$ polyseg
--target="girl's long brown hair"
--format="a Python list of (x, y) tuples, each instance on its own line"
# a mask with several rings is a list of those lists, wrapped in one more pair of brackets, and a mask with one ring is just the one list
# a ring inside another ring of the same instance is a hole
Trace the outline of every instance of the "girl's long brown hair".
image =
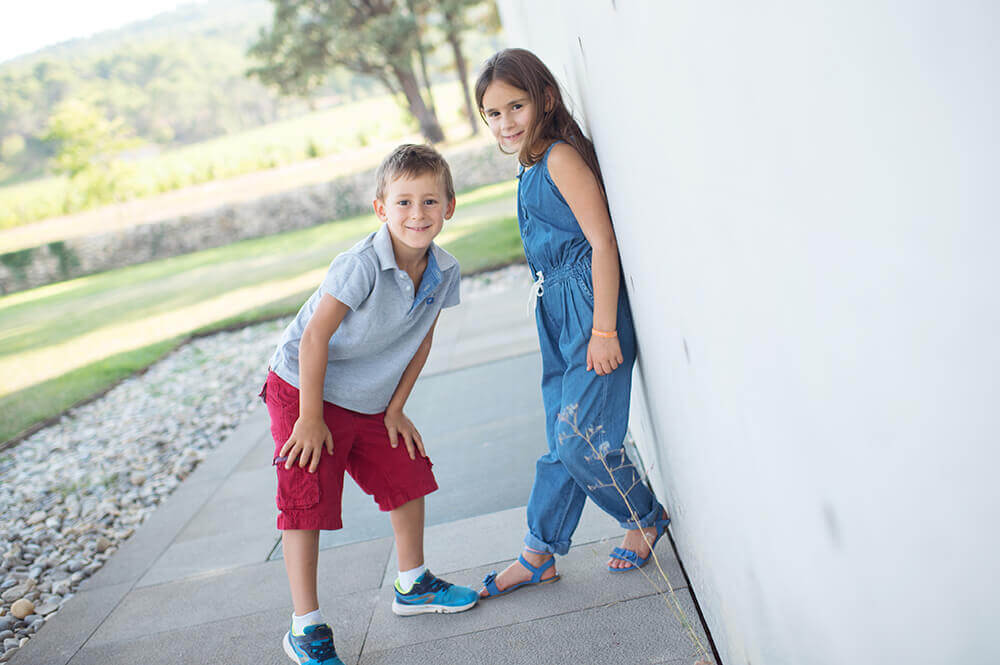
[(483, 106), (483, 97), (490, 83), (499, 80), (527, 92), (535, 111), (535, 117), (518, 156), (520, 163), (526, 167), (531, 166), (539, 161), (551, 142), (561, 139), (577, 150), (598, 181), (603, 195), (604, 185), (599, 164), (592, 141), (586, 137), (564, 103), (558, 83), (550, 71), (538, 57), (528, 50), (517, 48), (500, 50), (487, 60), (478, 76), (475, 88), (477, 105), (481, 116), (486, 121)]

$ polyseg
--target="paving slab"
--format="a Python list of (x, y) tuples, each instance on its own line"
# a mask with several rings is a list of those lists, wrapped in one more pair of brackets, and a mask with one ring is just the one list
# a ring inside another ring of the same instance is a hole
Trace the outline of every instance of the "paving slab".
[[(368, 643), (379, 649), (391, 649), (495, 628), (654, 595), (666, 585), (660, 581), (656, 586), (640, 571), (616, 575), (606, 570), (608, 548), (605, 543), (591, 543), (572, 548), (566, 556), (558, 557), (556, 565), (561, 578), (558, 582), (532, 588), (523, 589), (511, 594), (481, 602), (471, 611), (449, 616), (443, 622), (435, 615), (422, 615), (401, 620), (390, 612), (392, 589), (391, 584), (384, 584), (381, 593), (382, 602), (376, 605), (369, 633)], [(448, 581), (478, 588), (478, 584), (491, 569), (501, 570), (503, 566), (491, 564), (449, 573)], [(684, 588), (683, 577), (668, 545), (657, 549), (661, 564), (676, 588)], [(653, 572), (647, 567), (642, 570)]]
[[(360, 665), (424, 665), (428, 663), (472, 665), (550, 665), (558, 663), (596, 665), (693, 663), (698, 652), (660, 596), (646, 596), (633, 599), (603, 604), (578, 611), (570, 611), (537, 617), (533, 616), (492, 629), (466, 632), (447, 637), (435, 633), (422, 640), (412, 640), (403, 645), (387, 648), (373, 635), (369, 635)], [(697, 615), (686, 589), (677, 593), (680, 606), (697, 621)], [(465, 614), (445, 616), (442, 623), (481, 611), (479, 607)], [(556, 589), (561, 582), (545, 588)], [(538, 588), (537, 595), (547, 593)]]
[[(265, 407), (262, 402), (256, 402), (247, 420), (253, 420), (259, 434), (259, 438), (249, 449), (235, 469), (236, 472), (249, 471), (257, 471), (266, 467), (273, 474), (274, 441), (270, 433), (270, 421)], [(275, 507), (274, 511), (276, 516), (277, 512)]]
[[(148, 634), (186, 627), (199, 628), (219, 617), (243, 616), (279, 607), (289, 612), (290, 599), (283, 561), (273, 561), (169, 583), (135, 589), (125, 598), (91, 638), (88, 645), (95, 646), (112, 642), (136, 639)], [(392, 548), (392, 539), (379, 539), (325, 551), (319, 560), (318, 577), (322, 607), (339, 608), (340, 598), (366, 590), (375, 591), (381, 586), (385, 563)]]
[(212, 479), (222, 481), (241, 466), (248, 453), (258, 447), (262, 442), (271, 441), (266, 411), (261, 401), (255, 399), (246, 416), (219, 446), (213, 450), (191, 475), (191, 479)]
[(177, 543), (217, 536), (222, 532), (231, 531), (247, 533), (260, 532), (264, 534), (275, 529), (275, 519), (277, 512), (274, 497), (277, 485), (276, 475), (269, 459), (264, 463), (255, 458), (253, 470), (240, 470), (240, 466), (220, 486), (203, 508), (189, 521), (175, 539)]
[[(170, 549), (179, 535), (220, 490), (226, 479), (252, 449), (259, 444), (266, 432), (267, 415), (256, 407), (195, 470), (148, 518), (101, 569), (81, 585), (81, 591), (128, 582), (135, 583), (149, 573), (161, 556)], [(266, 559), (266, 555), (256, 557), (256, 562)], [(157, 580), (170, 579), (160, 574)]]
[[(541, 360), (538, 351), (494, 360), (447, 373), (419, 378), (407, 403), (407, 411), (411, 410), (421, 418), (418, 427), (432, 437), (442, 435), (459, 436), (487, 424), (506, 421), (531, 414), (543, 414), (540, 385), (541, 379)], [(544, 446), (544, 419), (542, 419), (543, 431), (531, 438)]]
[(257, 563), (266, 560), (266, 553), (273, 547), (274, 537), (269, 533), (225, 532), (216, 537), (204, 538), (174, 543), (159, 557), (155, 564), (136, 584), (137, 588), (170, 582), (191, 577), (207, 575)]
[(53, 615), (48, 618), (40, 633), (17, 652), (11, 662), (17, 665), (62, 665), (68, 662), (99, 627), (106, 617), (117, 607), (130, 591), (131, 582), (112, 585), (101, 585), (93, 589), (78, 592), (71, 598)]
[(477, 365), (510, 356), (539, 351), (539, 347), (534, 318), (527, 310), (527, 299), (532, 282), (529, 271), (525, 266), (519, 277), (501, 291), (487, 289), (469, 294), (462, 293), (462, 303), (457, 307), (443, 310), (436, 329), (432, 350), (422, 373), (424, 377)]
[(81, 584), (82, 591), (126, 583), (133, 584), (140, 579), (171, 544), (176, 536), (196, 513), (217, 490), (218, 482), (211, 478), (202, 480), (190, 478), (161, 504), (105, 564), (100, 570)]
[[(283, 607), (201, 624), (196, 629), (184, 628), (155, 632), (142, 637), (93, 645), (88, 644), (69, 661), (70, 665), (190, 665), (208, 663), (216, 665), (286, 665), (290, 661), (280, 647), (281, 639), (290, 622), (290, 609)], [(328, 617), (334, 628), (338, 652), (347, 663), (357, 663), (365, 638), (365, 630), (376, 599), (376, 591), (368, 590), (336, 598), (336, 606), (339, 611)]]

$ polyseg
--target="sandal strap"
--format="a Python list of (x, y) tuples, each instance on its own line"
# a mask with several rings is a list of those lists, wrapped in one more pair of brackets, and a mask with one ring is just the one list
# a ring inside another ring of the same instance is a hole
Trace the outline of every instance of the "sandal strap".
[(524, 558), (523, 554), (519, 554), (519, 563), (532, 573), (531, 582), (536, 583), (541, 581), (541, 577), (544, 572), (554, 565), (554, 556), (552, 556), (544, 563), (537, 567), (532, 565)]
[(501, 593), (496, 585), (497, 571), (493, 570), (484, 578), (482, 584), (490, 596), (498, 595)]
[(639, 556), (636, 551), (622, 548), (620, 547), (615, 547), (611, 552), (610, 557), (616, 559), (637, 565), (639, 562)]
[(666, 517), (655, 522), (654, 525), (656, 529), (656, 535), (651, 544), (651, 551), (654, 549), (657, 543), (666, 532), (667, 528), (670, 523), (670, 518)]

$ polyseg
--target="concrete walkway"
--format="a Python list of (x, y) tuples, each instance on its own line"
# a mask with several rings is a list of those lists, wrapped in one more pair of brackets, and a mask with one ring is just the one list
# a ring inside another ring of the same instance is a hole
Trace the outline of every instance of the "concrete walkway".
[[(270, 463), (273, 449), (265, 410), (260, 405), (214, 452), (11, 661), (17, 665), (278, 664), (290, 662), (279, 647), (291, 610), (275, 519), (275, 478)], [(694, 663), (697, 651), (680, 623), (644, 573), (609, 575), (604, 566), (608, 551), (620, 541), (621, 529), (589, 502), (570, 554), (557, 560), (561, 582), (488, 601), (463, 614), (395, 617), (390, 608), (396, 564), (389, 520), (351, 481), (345, 483), (344, 530), (323, 533), (319, 572), (321, 605), (335, 630), (338, 651), (346, 664), (579, 664)], [(406, 410), (422, 431), (441, 489), (427, 498), (426, 560), (430, 569), (450, 581), (475, 587), (490, 569), (501, 570), (518, 551), (525, 528), (525, 509), (537, 457), (545, 447), (539, 384), (540, 364), (534, 327), (525, 310), (528, 276), (522, 287), (481, 294), (442, 314), (432, 355)], [(680, 603), (702, 637), (704, 633), (668, 539), (663, 539), (656, 550)]]

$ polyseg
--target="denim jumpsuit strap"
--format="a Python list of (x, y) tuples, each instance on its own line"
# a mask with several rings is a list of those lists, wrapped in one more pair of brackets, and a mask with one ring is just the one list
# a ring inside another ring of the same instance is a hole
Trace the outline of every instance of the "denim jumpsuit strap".
[(547, 450), (536, 463), (536, 475), (527, 509), (528, 532), (524, 543), (532, 549), (565, 555), (588, 496), (624, 528), (648, 527), (660, 517), (662, 508), (626, 455), (623, 444), (627, 429), (632, 371), (635, 360), (635, 338), (626, 291), (620, 288), (617, 313), (618, 338), (625, 361), (612, 373), (601, 377), (585, 368), (594, 308), (590, 245), (550, 176), (546, 165), (551, 146), (536, 165), (519, 173), (518, 212), (523, 245), (533, 274), (542, 272), (542, 284), (535, 311), (542, 361), (542, 393), (545, 410)]

